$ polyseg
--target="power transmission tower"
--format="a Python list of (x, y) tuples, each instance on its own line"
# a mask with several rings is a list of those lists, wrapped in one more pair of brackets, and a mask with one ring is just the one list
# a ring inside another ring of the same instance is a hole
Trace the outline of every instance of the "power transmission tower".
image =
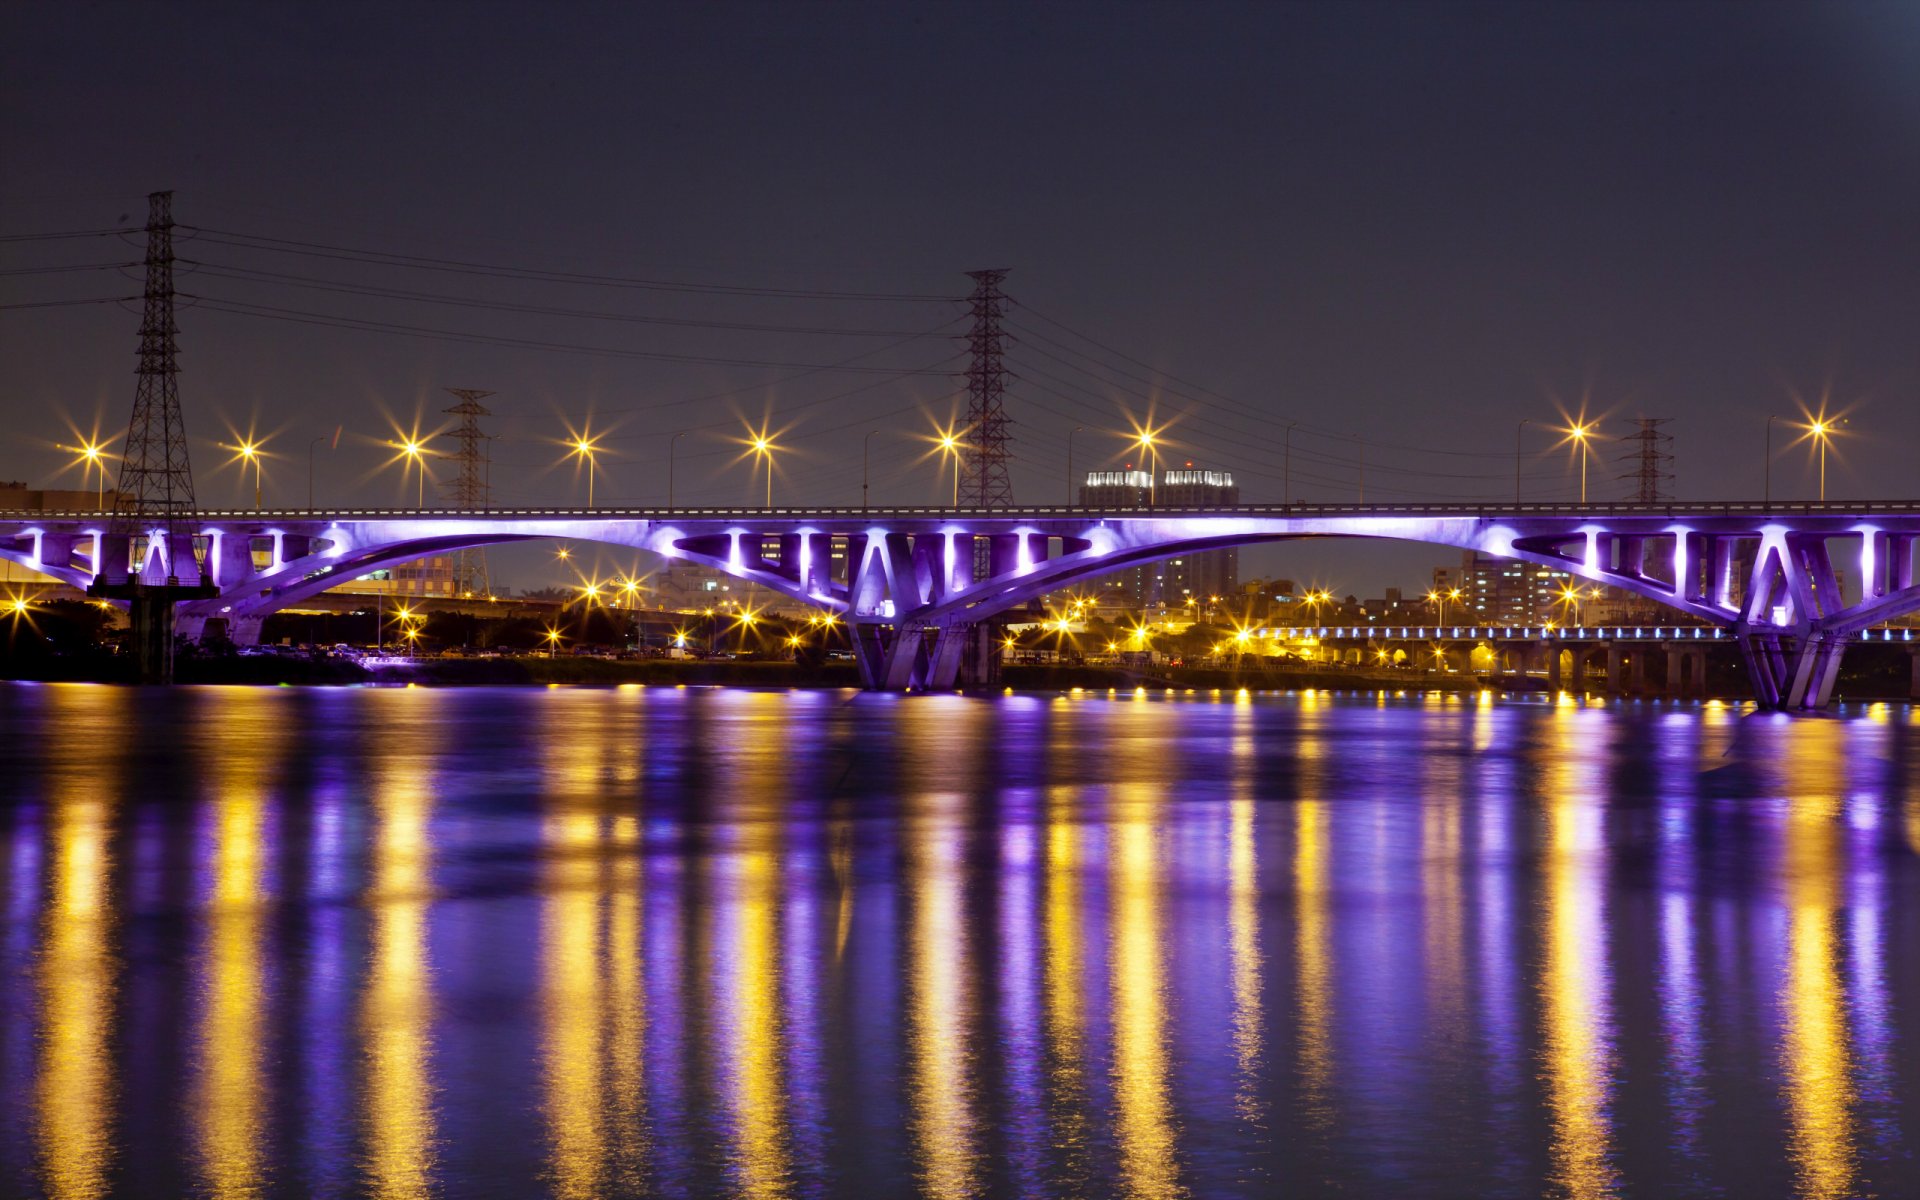
[(131, 633), (141, 682), (169, 683), (173, 680), (175, 603), (216, 594), (195, 553), (197, 509), (177, 385), (177, 327), (174, 317), (171, 191), (150, 193), (144, 304), (135, 400), (120, 471), (113, 514), (104, 537), (91, 595), (129, 600)]
[(1001, 325), (1006, 297), (998, 288), (1008, 271), (991, 268), (967, 273), (977, 284), (970, 301), (974, 324), (968, 339), (973, 362), (966, 373), (969, 401), (959, 494), (961, 502), (977, 508), (1012, 507), (1013, 501), (1008, 466), (1011, 457), (1009, 428), (1012, 422), (1006, 415), (1003, 402), (1009, 375), (1003, 364), (1003, 334)]
[(1658, 503), (1672, 499), (1673, 472), (1672, 435), (1662, 432), (1662, 427), (1670, 422), (1669, 418), (1641, 418), (1636, 419), (1638, 431), (1621, 440), (1630, 447), (1617, 460), (1632, 467), (1618, 478), (1635, 483), (1636, 489), (1634, 499), (1641, 503)]
[[(460, 423), (449, 434), (459, 446), (454, 453), (438, 456), (444, 460), (458, 464), (458, 472), (452, 479), (439, 484), (444, 498), (454, 507), (472, 510), (490, 509), (490, 467), (489, 438), (479, 428), (478, 417), (493, 415), (478, 401), (495, 393), (483, 390), (447, 388), (460, 402), (442, 411), (460, 417)], [(471, 548), (456, 552), (453, 563), (451, 585), (453, 597), (484, 597), (490, 594), (486, 556), (483, 549)]]

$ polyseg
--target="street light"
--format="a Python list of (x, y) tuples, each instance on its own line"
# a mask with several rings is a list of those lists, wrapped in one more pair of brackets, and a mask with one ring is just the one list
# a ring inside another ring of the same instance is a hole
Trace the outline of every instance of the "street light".
[(746, 441), (749, 454), (763, 461), (766, 471), (765, 507), (771, 509), (771, 486), (773, 474), (773, 452), (781, 449), (763, 429), (759, 431), (751, 431)]
[(99, 474), (96, 503), (96, 510), (104, 510), (104, 487), (106, 472), (104, 461), (104, 444), (87, 441), (75, 446), (62, 448), (71, 450), (77, 454), (83, 467), (83, 486), (86, 472), (97, 469)]
[(1066, 505), (1069, 510), (1073, 508), (1074, 502), (1073, 441), (1074, 435), (1085, 430), (1086, 426), (1077, 426), (1067, 435), (1066, 470), (1066, 478), (1067, 496)]
[(1765, 453), (1763, 459), (1763, 505), (1770, 507), (1770, 479), (1772, 458), (1771, 443), (1772, 428), (1775, 422), (1782, 419), (1776, 415), (1770, 415), (1766, 418), (1765, 433)]
[(954, 469), (952, 500), (953, 507), (957, 509), (962, 459), (960, 448), (963, 444), (949, 428), (941, 433), (936, 440), (940, 452), (952, 460)]
[(424, 480), (425, 470), (423, 457), (425, 448), (425, 443), (409, 437), (393, 444), (402, 452), (403, 480), (406, 469), (406, 460), (411, 459), (420, 474), (417, 488), (416, 507), (424, 509)]
[(548, 626), (545, 631), (545, 637), (548, 647), (550, 660), (554, 657), (555, 648), (562, 639), (562, 634), (558, 629), (552, 626)]
[(259, 444), (250, 440), (243, 440), (233, 447), (242, 465), (242, 475), (247, 464), (254, 465), (256, 476), (256, 511), (262, 508), (262, 455)]
[(1587, 480), (1589, 449), (1589, 440), (1592, 435), (1594, 423), (1577, 422), (1568, 430), (1569, 436), (1579, 445), (1581, 458), (1581, 480), (1580, 501), (1583, 506), (1587, 501)]
[(1156, 431), (1150, 428), (1137, 430), (1135, 440), (1137, 445), (1146, 452), (1149, 458), (1149, 490), (1148, 507), (1156, 507), (1157, 465), (1157, 452)]
[(1843, 424), (1845, 419), (1834, 420), (1827, 418), (1824, 413), (1812, 420), (1807, 427), (1809, 435), (1817, 445), (1819, 457), (1819, 469), (1818, 500), (1824, 503), (1825, 495), (1826, 466), (1827, 448), (1835, 429), (1839, 424)]
[(869, 508), (870, 457), (869, 459), (871, 438), (884, 431), (875, 429), (869, 431), (863, 436), (862, 461), (862, 506), (863, 512)]
[(569, 444), (570, 456), (584, 459), (588, 468), (588, 509), (594, 508), (595, 452), (597, 439), (583, 435), (573, 435), (573, 439)]
[(1514, 475), (1514, 500), (1517, 507), (1521, 501), (1521, 479), (1523, 436), (1525, 429), (1530, 423), (1530, 419), (1521, 419), (1518, 424), (1516, 432), (1516, 445)]

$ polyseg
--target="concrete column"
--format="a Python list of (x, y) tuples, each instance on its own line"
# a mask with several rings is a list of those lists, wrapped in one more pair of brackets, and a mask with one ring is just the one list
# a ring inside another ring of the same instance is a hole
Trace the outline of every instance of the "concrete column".
[(1708, 696), (1708, 684), (1707, 671), (1708, 653), (1703, 647), (1693, 651), (1691, 655), (1694, 667), (1693, 685), (1697, 696), (1704, 701)]
[(1666, 643), (1662, 645), (1666, 652), (1667, 672), (1665, 695), (1673, 699), (1682, 699), (1686, 694), (1683, 665), (1685, 657), (1680, 649), (1670, 643)]
[(1617, 645), (1609, 644), (1605, 647), (1606, 659), (1606, 693), (1610, 695), (1619, 695), (1621, 684), (1622, 650)]
[(1920, 701), (1920, 647), (1909, 651), (1911, 664), (1910, 686), (1909, 697)]
[(1557, 692), (1563, 690), (1562, 663), (1562, 652), (1559, 643), (1555, 641), (1548, 641), (1541, 644), (1546, 656), (1546, 672), (1550, 691)]
[(1645, 666), (1648, 652), (1644, 646), (1636, 646), (1631, 652), (1629, 660), (1629, 691), (1633, 694), (1644, 694), (1647, 689)]

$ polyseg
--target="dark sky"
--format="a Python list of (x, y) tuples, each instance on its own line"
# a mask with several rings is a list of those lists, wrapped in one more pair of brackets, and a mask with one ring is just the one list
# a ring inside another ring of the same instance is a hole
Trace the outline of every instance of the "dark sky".
[[(1120, 460), (1126, 416), (1171, 421), (1180, 456), (1235, 471), (1249, 501), (1281, 498), (1283, 422), (1293, 421), (1295, 498), (1353, 499), (1397, 500), (1511, 497), (1516, 423), (1527, 417), (1526, 494), (1566, 498), (1579, 483), (1548, 427), (1582, 404), (1617, 436), (1639, 415), (1671, 417), (1680, 499), (1744, 498), (1760, 492), (1765, 419), (1827, 396), (1852, 422), (1829, 465), (1829, 495), (1912, 499), (1920, 439), (1920, 9), (1910, 5), (619, 5), (6, 5), (0, 9), (0, 236), (143, 224), (147, 191), (174, 188), (181, 231), (183, 388), (204, 504), (252, 499), (215, 445), (235, 429), (271, 433), (268, 502), (304, 503), (308, 441), (346, 426), (340, 450), (319, 450), (319, 501), (413, 499), (376, 444), (398, 423), (438, 427), (445, 386), (492, 388), (500, 502), (562, 503), (585, 495), (552, 439), (590, 419), (608, 451), (596, 482), (600, 503), (664, 501), (667, 437), (680, 429), (680, 500), (757, 504), (761, 488), (717, 439), (766, 414), (787, 433), (775, 501), (856, 502), (864, 431), (919, 431), (954, 410), (960, 307), (945, 301), (826, 298), (820, 292), (954, 297), (976, 266), (1011, 268), (1017, 500), (1052, 503), (1063, 495), (1065, 434), (1077, 424), (1076, 466)], [(71, 423), (120, 439), (130, 401), (137, 312), (108, 305), (0, 310), (0, 477), (54, 481)], [(1451, 556), (1319, 547), (1263, 552), (1252, 567), (1370, 594)], [(950, 487), (908, 438), (873, 438), (875, 501), (934, 502)], [(0, 275), (0, 305), (132, 295), (138, 279), (104, 270)], [(135, 260), (138, 237), (0, 242), (0, 271)], [(530, 280), (497, 267), (744, 289), (753, 294)], [(1812, 496), (1804, 446), (1776, 460), (1775, 494)], [(380, 264), (368, 251), (473, 263), (493, 274)], [(1627, 494), (1608, 446), (1589, 476), (1595, 498)], [(510, 583), (543, 583), (541, 558), (523, 555)], [(346, 249), (292, 255), (258, 237)], [(462, 343), (393, 331), (396, 325), (482, 338)]]

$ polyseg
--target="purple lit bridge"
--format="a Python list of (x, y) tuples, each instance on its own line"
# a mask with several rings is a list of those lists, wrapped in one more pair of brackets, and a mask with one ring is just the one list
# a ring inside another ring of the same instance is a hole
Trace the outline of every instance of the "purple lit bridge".
[(102, 562), (111, 581), (131, 573), (158, 583), (173, 569), (183, 583), (205, 580), (220, 588), (218, 598), (181, 603), (178, 626), (191, 636), (219, 617), (236, 641), (256, 640), (264, 616), (370, 571), (465, 548), (540, 539), (598, 542), (710, 567), (843, 617), (850, 627), (864, 683), (875, 690), (943, 689), (984, 675), (997, 648), (989, 619), (1045, 594), (1128, 566), (1229, 546), (1327, 537), (1391, 539), (1473, 550), (1553, 568), (1655, 600), (1737, 639), (1761, 704), (1795, 711), (1827, 705), (1845, 647), (1854, 633), (1919, 609), (1920, 502), (1830, 502), (1818, 504), (1258, 506), (1206, 509), (779, 509), (210, 511), (202, 514), (193, 550), (172, 569), (164, 534), (110, 543), (102, 513), (0, 512), (0, 556), (84, 588)]

